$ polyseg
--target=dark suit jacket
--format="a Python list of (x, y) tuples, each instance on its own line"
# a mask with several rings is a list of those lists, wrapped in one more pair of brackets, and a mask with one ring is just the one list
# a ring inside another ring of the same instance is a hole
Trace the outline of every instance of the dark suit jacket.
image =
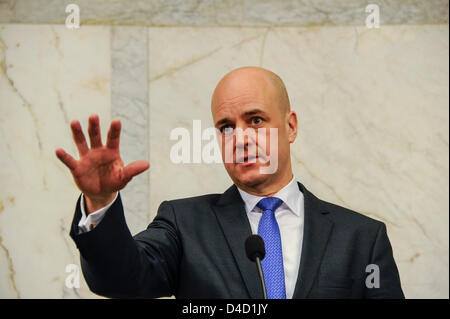
[[(150, 298), (174, 295), (178, 298), (264, 298), (255, 264), (246, 257), (244, 243), (251, 230), (243, 202), (237, 188), (233, 185), (224, 194), (214, 194), (162, 202), (157, 215), (148, 228), (133, 237), (126, 224), (120, 195), (106, 213), (102, 221), (91, 231), (79, 235), (77, 226), (81, 216), (78, 200), (70, 234), (80, 251), (82, 270), (89, 287), (96, 294), (116, 298), (142, 297)], [(319, 199), (299, 183), (299, 187), (304, 196), (304, 234), (299, 273), (293, 298), (404, 298), (390, 243), (383, 223)], [(367, 288), (365, 282), (368, 274), (365, 267), (371, 263), (379, 266), (380, 288)]]

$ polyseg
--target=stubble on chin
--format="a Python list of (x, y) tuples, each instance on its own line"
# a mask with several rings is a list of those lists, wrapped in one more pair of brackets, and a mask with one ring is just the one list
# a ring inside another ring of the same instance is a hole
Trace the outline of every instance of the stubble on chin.
[(265, 182), (267, 178), (265, 176), (259, 175), (253, 175), (255, 176), (250, 176), (246, 178), (245, 177), (241, 178), (236, 178), (240, 185), (242, 185), (249, 188), (257, 188)]

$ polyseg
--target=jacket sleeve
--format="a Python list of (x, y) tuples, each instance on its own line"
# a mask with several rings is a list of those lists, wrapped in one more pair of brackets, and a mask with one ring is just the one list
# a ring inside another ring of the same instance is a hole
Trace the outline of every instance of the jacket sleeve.
[(171, 205), (167, 202), (162, 203), (154, 220), (146, 229), (133, 237), (126, 224), (120, 193), (118, 198), (108, 210), (100, 223), (93, 230), (83, 233), (78, 233), (78, 223), (81, 217), (80, 205), (80, 197), (77, 202), (75, 214), (70, 231), (70, 235), (75, 242), (79, 250), (83, 274), (89, 287), (94, 293), (111, 298), (153, 298), (173, 295), (176, 288), (179, 259), (181, 254), (179, 239), (177, 233), (175, 216)]
[(376, 236), (371, 255), (371, 266), (366, 269), (367, 274), (366, 281), (366, 298), (387, 299), (405, 299), (402, 289), (399, 274), (393, 255), (392, 247), (388, 238), (385, 224), (381, 223)]

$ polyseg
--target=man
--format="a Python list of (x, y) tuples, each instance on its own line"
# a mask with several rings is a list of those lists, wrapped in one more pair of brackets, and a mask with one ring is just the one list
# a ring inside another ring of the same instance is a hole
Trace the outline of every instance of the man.
[[(246, 257), (244, 241), (252, 233), (261, 235), (266, 245), (266, 256), (263, 260), (263, 269), (269, 298), (404, 298), (399, 277), (384, 224), (349, 210), (318, 199), (293, 177), (289, 146), (296, 139), (298, 125), (296, 113), (290, 109), (289, 98), (282, 80), (275, 74), (262, 68), (246, 67), (229, 72), (217, 85), (212, 98), (211, 109), (214, 123), (221, 135), (219, 140), (224, 160), (226, 146), (232, 145), (232, 155), (242, 154), (223, 164), (234, 183), (224, 194), (214, 194), (163, 202), (160, 206), (156, 217), (146, 230), (133, 237), (127, 227), (119, 192), (131, 179), (149, 167), (147, 161), (136, 161), (124, 167), (119, 151), (120, 120), (112, 121), (105, 147), (101, 141), (98, 116), (90, 116), (88, 129), (91, 146), (89, 150), (78, 120), (71, 123), (74, 138), (81, 159), (77, 161), (61, 149), (56, 150), (57, 157), (69, 168), (82, 195), (78, 201), (70, 234), (80, 251), (83, 273), (90, 288), (95, 293), (110, 297), (157, 297), (174, 295), (179, 298), (263, 298), (263, 293), (255, 264)], [(278, 142), (276, 154), (252, 156), (250, 148), (267, 149), (263, 144), (275, 130)], [(237, 139), (234, 131), (266, 128), (266, 135), (258, 134), (258, 138)], [(272, 161), (276, 161), (276, 170), (270, 173), (260, 173)]]

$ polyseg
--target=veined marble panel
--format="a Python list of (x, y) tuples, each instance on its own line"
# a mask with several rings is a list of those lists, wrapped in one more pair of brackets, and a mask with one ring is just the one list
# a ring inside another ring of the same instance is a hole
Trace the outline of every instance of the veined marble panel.
[(224, 74), (235, 68), (248, 65), (261, 66), (276, 72), (285, 81), (293, 108), (299, 116), (299, 134), (291, 149), (294, 173), (302, 183), (320, 198), (352, 209), (386, 223), (400, 273), (405, 294), (409, 298), (448, 298), (448, 265), (449, 159), (448, 26), (396, 26), (367, 29), (363, 27), (344, 26), (327, 28), (158, 28), (149, 28), (149, 69), (151, 169), (151, 210), (154, 214), (162, 200), (224, 191), (232, 183), (221, 164), (174, 164), (169, 160), (170, 148), (176, 142), (169, 140), (171, 129), (182, 126), (192, 133), (193, 119), (201, 120), (203, 129), (213, 125), (210, 113), (210, 98), (216, 84)]
[(79, 264), (79, 253), (68, 233), (79, 192), (69, 171), (55, 156), (55, 149), (61, 147), (78, 159), (78, 155), (69, 126), (70, 120), (79, 119), (87, 135), (87, 120), (90, 114), (97, 113), (100, 117), (104, 140), (110, 119), (110, 31), (108, 27), (86, 27), (76, 30), (69, 30), (63, 26), (43, 25), (1, 25), (0, 30), (0, 143), (1, 151), (0, 172), (0, 298), (89, 298), (93, 296), (82, 279), (81, 289), (70, 289), (65, 286), (67, 264)]
[(448, 24), (449, 6), (449, 0), (379, 0), (375, 1), (357, 0), (236, 0), (161, 0), (79, 0), (75, 2), (70, 0), (5, 0), (0, 3), (0, 23), (25, 23), (64, 24), (66, 17), (65, 9), (68, 4), (75, 3), (80, 7), (81, 25), (103, 24), (110, 25), (165, 26), (313, 26), (336, 25), (365, 25), (365, 21), (368, 14), (364, 10), (368, 4), (378, 4), (380, 12), (380, 20), (383, 25), (402, 24)]
[[(148, 79), (147, 28), (139, 27), (111, 27), (111, 60), (112, 64), (111, 85), (111, 117), (120, 119), (122, 124), (120, 151), (125, 165), (137, 160), (149, 160), (148, 110)], [(121, 192), (121, 198), (125, 207), (125, 215), (128, 227), (133, 235), (143, 230), (143, 225), (150, 223), (149, 206), (149, 173), (147, 171), (135, 177)]]

